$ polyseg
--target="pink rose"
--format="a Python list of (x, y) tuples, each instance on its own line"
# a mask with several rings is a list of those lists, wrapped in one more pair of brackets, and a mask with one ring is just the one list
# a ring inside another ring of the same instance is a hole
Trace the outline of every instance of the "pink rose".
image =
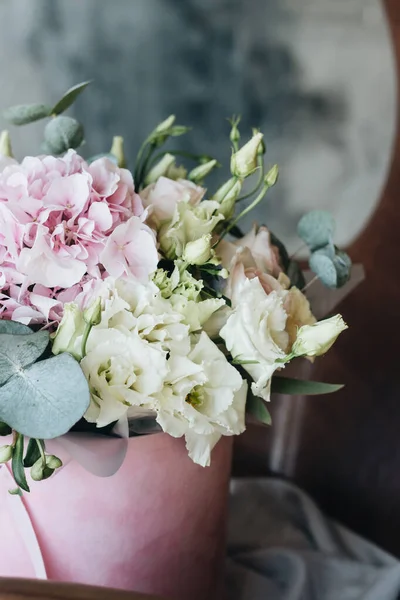
[(157, 182), (146, 187), (140, 194), (144, 206), (149, 208), (150, 220), (157, 228), (161, 222), (171, 220), (175, 211), (176, 205), (181, 202), (186, 202), (194, 206), (198, 205), (205, 193), (205, 189), (187, 180), (181, 180), (175, 181), (165, 177), (160, 177)]

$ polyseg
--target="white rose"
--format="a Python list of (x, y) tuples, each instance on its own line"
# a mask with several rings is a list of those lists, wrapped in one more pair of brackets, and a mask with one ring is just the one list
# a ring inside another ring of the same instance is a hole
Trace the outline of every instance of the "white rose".
[(166, 354), (158, 345), (149, 343), (142, 339), (137, 332), (130, 332), (124, 333), (116, 329), (101, 329), (96, 327), (92, 329), (86, 345), (86, 355), (81, 362), (82, 369), (88, 381), (91, 393), (91, 404), (85, 417), (90, 422), (95, 422), (98, 427), (103, 427), (120, 419), (132, 405), (147, 412), (152, 406), (152, 395), (161, 391), (168, 370)]
[(334, 343), (341, 332), (348, 328), (347, 324), (343, 320), (339, 314), (311, 325), (305, 325), (299, 329), (296, 340), (293, 345), (291, 353), (295, 356), (320, 356), (326, 353)]
[(230, 365), (223, 354), (203, 331), (187, 356), (170, 355), (169, 363), (170, 371), (166, 380), (166, 385), (161, 393), (157, 395), (158, 402), (156, 406), (157, 420), (165, 432), (175, 437), (185, 436), (188, 452), (193, 461), (203, 466), (209, 466), (211, 457), (211, 451), (222, 435), (238, 435), (246, 429), (244, 420), (247, 389), (247, 385), (235, 368)]
[(243, 367), (250, 375), (254, 381), (251, 388), (254, 394), (260, 396), (265, 400), (269, 400), (271, 378), (276, 369), (283, 366), (279, 361), (285, 358), (288, 341), (288, 335), (285, 330), (287, 315), (283, 307), (283, 300), (277, 291), (273, 291), (267, 296), (258, 278), (247, 279), (244, 275), (235, 294), (236, 301), (233, 307), (233, 311), (220, 333), (226, 344), (228, 351), (232, 354), (233, 358), (243, 362)]
[(172, 259), (181, 257), (187, 243), (198, 239), (205, 235), (212, 233), (218, 222), (224, 219), (223, 215), (218, 213), (219, 207), (218, 202), (207, 200), (194, 207), (187, 203), (181, 202), (177, 204), (174, 215), (171, 221), (163, 225), (159, 232), (159, 238), (160, 246), (162, 250), (168, 258)]

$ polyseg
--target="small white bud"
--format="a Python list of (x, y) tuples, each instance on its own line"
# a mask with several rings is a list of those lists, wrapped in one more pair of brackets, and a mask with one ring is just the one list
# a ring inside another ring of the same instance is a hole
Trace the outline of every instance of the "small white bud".
[(202, 265), (206, 263), (211, 259), (213, 254), (211, 247), (211, 234), (205, 234), (200, 238), (194, 241), (188, 242), (185, 247), (182, 258), (186, 263), (193, 265)]
[(83, 317), (85, 322), (90, 325), (94, 326), (98, 325), (101, 321), (101, 317), (102, 307), (101, 298), (98, 297), (83, 313)]
[(0, 447), (0, 464), (2, 464), (6, 463), (10, 460), (11, 460), (13, 453), (13, 447), (10, 445), (7, 445)]
[(164, 133), (170, 129), (174, 123), (176, 118), (175, 115), (170, 115), (170, 116), (159, 124), (154, 131), (159, 134), (163, 134)]
[(148, 185), (156, 182), (161, 176), (166, 176), (170, 168), (175, 165), (175, 158), (172, 154), (166, 153), (161, 159), (148, 173), (145, 180), (145, 184)]
[(124, 152), (124, 140), (122, 136), (114, 136), (110, 153), (116, 157), (118, 166), (121, 168), (126, 168), (126, 162)]
[(211, 172), (215, 168), (217, 164), (217, 159), (213, 159), (205, 163), (199, 165), (189, 172), (188, 179), (196, 183), (201, 183)]
[(264, 183), (265, 183), (270, 187), (274, 186), (276, 183), (278, 178), (279, 172), (278, 165), (274, 165), (267, 173), (264, 178)]
[(320, 321), (312, 325), (304, 325), (299, 329), (296, 340), (293, 345), (291, 353), (295, 356), (307, 356), (311, 357), (320, 356), (326, 353), (334, 343), (341, 332), (348, 328), (347, 324), (343, 320), (339, 314), (328, 319)]
[(3, 130), (0, 135), (0, 155), (6, 156), (12, 158), (13, 158), (12, 148), (11, 145), (11, 141), (9, 133), (7, 130)]
[(256, 170), (257, 166), (258, 150), (263, 137), (263, 133), (257, 133), (239, 150), (232, 155), (231, 160), (231, 171), (232, 175), (238, 177), (239, 179), (243, 179), (249, 176)]

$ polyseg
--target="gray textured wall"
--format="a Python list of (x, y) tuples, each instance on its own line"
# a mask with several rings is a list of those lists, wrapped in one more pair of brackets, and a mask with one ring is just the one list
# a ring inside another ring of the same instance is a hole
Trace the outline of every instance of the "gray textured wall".
[[(113, 134), (125, 135), (128, 153), (133, 157), (140, 141), (154, 124), (173, 111), (183, 123), (196, 126), (187, 141), (188, 150), (206, 151), (225, 161), (229, 158), (227, 115), (242, 113), (244, 131), (256, 124), (266, 133), (270, 162), (280, 162), (281, 181), (259, 213), (259, 219), (271, 225), (278, 234), (288, 237), (292, 250), (299, 245), (293, 233), (298, 216), (306, 209), (317, 206), (330, 208), (339, 219), (338, 243), (347, 242), (362, 227), (376, 203), (386, 175), (394, 129), (395, 87), (392, 56), (382, 8), (377, 0), (111, 0), (0, 0), (0, 44), (1, 108), (16, 102), (55, 100), (68, 86), (90, 77), (95, 84), (80, 98), (73, 111), (86, 124), (87, 154), (107, 150)], [(17, 154), (38, 153), (41, 125), (12, 132)]]

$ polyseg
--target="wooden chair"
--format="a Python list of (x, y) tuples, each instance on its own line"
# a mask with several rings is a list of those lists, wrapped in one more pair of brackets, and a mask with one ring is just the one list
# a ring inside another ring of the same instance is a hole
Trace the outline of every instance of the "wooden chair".
[[(394, 150), (392, 168), (379, 206), (366, 228), (349, 250), (354, 262), (364, 263), (367, 280), (338, 307), (351, 327), (325, 358), (316, 363), (312, 373), (313, 378), (328, 381), (339, 381), (346, 384), (344, 390), (327, 398), (275, 398), (272, 408), (279, 434), (254, 426), (237, 443), (234, 467), (236, 475), (273, 473), (292, 479), (311, 494), (329, 514), (400, 557), (400, 133), (399, 129)], [(397, 72), (400, 77), (400, 0), (384, 0), (397, 60)]]
[(132, 592), (80, 585), (17, 579), (4, 579), (0, 578), (0, 600), (157, 600), (157, 597)]

